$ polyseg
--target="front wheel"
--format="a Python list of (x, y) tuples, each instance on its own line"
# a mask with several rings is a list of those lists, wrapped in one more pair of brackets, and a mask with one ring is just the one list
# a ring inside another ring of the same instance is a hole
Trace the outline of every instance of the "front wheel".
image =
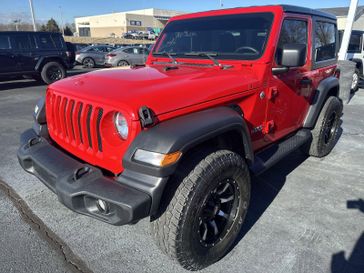
[[(162, 215), (151, 223), (152, 232), (159, 246), (168, 256), (177, 261), (185, 268), (189, 270), (198, 270), (206, 267), (223, 257), (232, 245), (238, 235), (246, 215), (250, 198), (250, 178), (248, 168), (243, 158), (234, 152), (223, 150), (209, 154), (190, 170), (177, 176), (177, 189)], [(187, 171), (191, 169), (184, 166), (180, 166)], [(187, 161), (181, 164), (188, 164)]]

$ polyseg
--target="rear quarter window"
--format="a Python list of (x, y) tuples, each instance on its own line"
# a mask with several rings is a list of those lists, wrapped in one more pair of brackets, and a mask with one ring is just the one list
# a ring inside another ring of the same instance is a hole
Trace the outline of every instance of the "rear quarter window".
[(10, 39), (9, 35), (6, 35), (0, 34), (0, 50), (4, 50), (11, 49)]
[(315, 25), (315, 38), (314, 42), (315, 48), (315, 61), (317, 62), (329, 60), (336, 58), (336, 28), (335, 24), (328, 22), (317, 21)]
[(51, 35), (51, 37), (56, 48), (58, 49), (62, 49), (64, 48), (64, 44), (63, 39), (61, 35)]
[(42, 49), (55, 49), (55, 45), (52, 38), (51, 39), (51, 35), (47, 33), (41, 33), (37, 35), (37, 43), (39, 48)]

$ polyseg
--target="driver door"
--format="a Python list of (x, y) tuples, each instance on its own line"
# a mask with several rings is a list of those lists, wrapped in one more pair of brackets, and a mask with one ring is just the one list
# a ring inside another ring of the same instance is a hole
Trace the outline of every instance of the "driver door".
[(303, 16), (285, 18), (282, 24), (281, 32), (275, 56), (275, 67), (279, 67), (279, 63), (282, 53), (282, 46), (287, 43), (306, 44), (306, 63), (300, 67), (292, 67), (286, 72), (276, 75), (272, 74), (269, 87), (266, 91), (267, 104), (266, 121), (263, 131), (265, 131), (267, 140), (271, 141), (275, 141), (295, 131), (301, 127), (309, 106), (309, 102), (313, 91), (311, 76), (311, 67), (310, 63), (311, 45), (308, 41), (311, 36), (311, 28), (312, 22), (310, 17)]

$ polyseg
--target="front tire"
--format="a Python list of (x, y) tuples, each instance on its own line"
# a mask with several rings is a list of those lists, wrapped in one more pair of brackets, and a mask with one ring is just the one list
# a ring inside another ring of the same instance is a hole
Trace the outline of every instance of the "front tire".
[[(206, 267), (223, 257), (231, 247), (238, 235), (245, 218), (250, 198), (250, 178), (247, 165), (242, 157), (232, 151), (222, 150), (210, 154), (197, 163), (190, 171), (181, 172), (176, 181), (178, 186), (164, 212), (155, 220), (151, 224), (151, 229), (157, 243), (161, 250), (188, 270), (198, 270)], [(184, 166), (180, 166), (185, 170), (190, 170)], [(188, 164), (187, 160), (180, 164)]]
[(318, 157), (320, 158), (325, 156), (330, 153), (334, 146), (335, 145), (339, 127), (340, 125), (340, 119), (342, 114), (343, 106), (342, 102), (336, 97), (332, 96), (328, 98), (323, 107), (313, 130), (312, 131), (312, 141), (309, 146), (304, 147), (305, 152), (312, 156)]
[(50, 84), (57, 81), (62, 79), (66, 77), (66, 71), (64, 67), (60, 63), (56, 62), (47, 62), (43, 67), (41, 73), (41, 77), (43, 81), (47, 84)]

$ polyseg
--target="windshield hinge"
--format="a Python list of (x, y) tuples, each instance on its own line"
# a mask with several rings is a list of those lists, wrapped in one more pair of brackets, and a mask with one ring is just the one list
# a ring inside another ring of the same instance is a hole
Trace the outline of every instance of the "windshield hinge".
[(143, 106), (139, 108), (139, 115), (142, 127), (144, 128), (150, 126), (154, 124), (155, 120), (155, 115), (153, 111), (149, 108), (147, 106)]

